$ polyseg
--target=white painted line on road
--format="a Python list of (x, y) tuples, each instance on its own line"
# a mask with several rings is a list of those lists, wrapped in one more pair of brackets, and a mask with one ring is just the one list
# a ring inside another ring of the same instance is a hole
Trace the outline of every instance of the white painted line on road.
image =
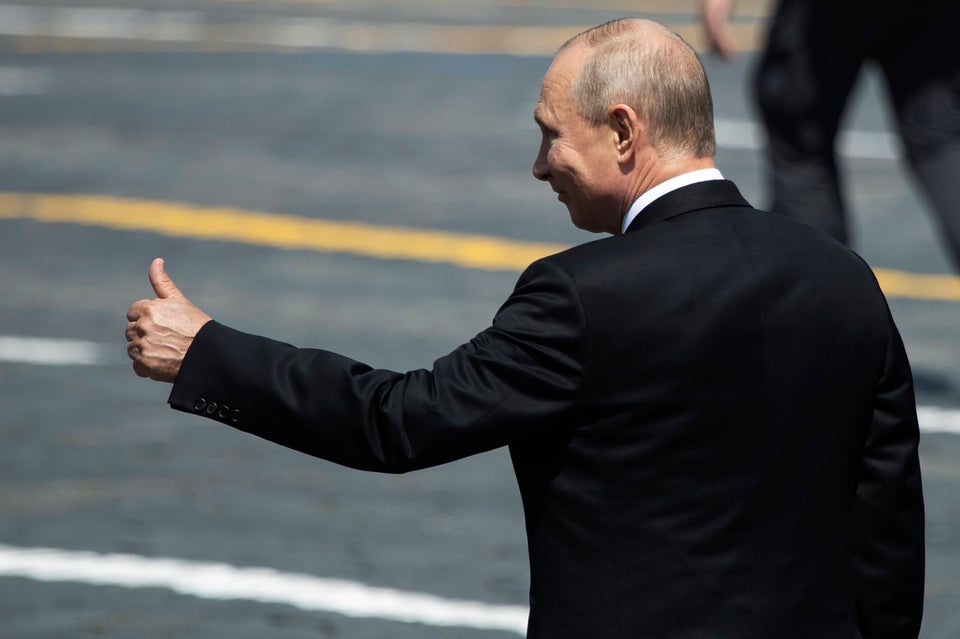
[[(474, 24), (470, 23), (446, 24), (423, 18), (418, 22), (330, 18), (314, 16), (281, 16), (269, 12), (247, 15), (240, 22), (221, 22), (215, 13), (200, 11), (163, 11), (118, 7), (40, 7), (17, 4), (0, 4), (0, 35), (26, 39), (20, 45), (24, 51), (61, 50), (153, 50), (160, 49), (213, 51), (248, 50), (309, 51), (330, 49), (357, 52), (400, 52), (527, 55), (552, 56), (560, 44), (591, 25)], [(756, 19), (731, 23), (736, 38), (748, 50), (753, 50), (763, 31), (761, 21)], [(669, 25), (702, 50), (705, 46), (703, 31), (698, 24), (682, 19)], [(151, 43), (177, 46), (169, 47), (145, 46)], [(664, 1), (663, 8), (673, 5)]]
[[(885, 160), (899, 160), (902, 154), (896, 136), (888, 132), (877, 131), (844, 130), (838, 134), (837, 151), (840, 156), (850, 159)], [(761, 151), (765, 148), (764, 130), (760, 124), (752, 121), (721, 118), (715, 118), (715, 133), (717, 146), (721, 149), (757, 151)], [(535, 123), (524, 112), (521, 116), (520, 129), (533, 130), (537, 128)]]
[[(105, 355), (109, 345), (74, 339), (58, 339), (0, 335), (0, 362), (23, 363), (37, 365), (93, 365), (105, 363), (109, 358)], [(931, 433), (945, 433), (960, 434), (960, 409), (952, 409), (933, 406), (918, 406), (917, 410), (921, 431)]]
[(197, 12), (181, 11), (149, 11), (138, 9), (114, 8), (80, 8), (32, 7), (17, 5), (0, 5), (0, 34), (10, 36), (47, 36), (65, 38), (139, 40), (154, 41), (191, 42), (199, 40), (203, 34), (203, 16)]
[(894, 160), (901, 159), (901, 152), (897, 137), (891, 133), (885, 132), (849, 130), (843, 130), (838, 134), (838, 154), (847, 158), (860, 159)]
[(715, 118), (715, 133), (717, 147), (744, 150), (760, 150), (764, 144), (762, 127), (753, 122)]
[(948, 409), (932, 406), (918, 406), (917, 410), (920, 427), (921, 432), (930, 433), (943, 433), (960, 434), (960, 410), (952, 409)]
[(306, 574), (286, 573), (267, 568), (239, 567), (227, 564), (167, 558), (154, 558), (128, 554), (107, 554), (46, 548), (29, 548), (0, 545), (0, 576), (24, 578), (48, 582), (66, 582), (130, 588), (165, 588), (181, 594), (216, 600), (241, 600), (290, 605), (303, 610), (335, 613), (350, 617), (513, 632), (522, 636), (526, 631), (528, 609), (521, 606), (494, 605), (472, 601), (449, 599), (427, 594), (374, 587), (352, 581), (314, 577)]
[(11, 362), (41, 365), (96, 365), (104, 362), (104, 346), (91, 342), (72, 339), (61, 339), (8, 336), (0, 335), (0, 362)]
[[(852, 159), (898, 160), (901, 155), (896, 137), (888, 132), (878, 131), (858, 131), (850, 130), (839, 133), (837, 145), (839, 155)], [(764, 135), (762, 126), (754, 122), (717, 118), (715, 122), (716, 139), (718, 147), (731, 149), (756, 151), (764, 149)]]
[(547, 54), (582, 28), (578, 27), (514, 27), (507, 25), (452, 25), (418, 22), (396, 23), (306, 16), (286, 17), (263, 14), (251, 20), (235, 23), (216, 23), (204, 13), (193, 11), (163, 11), (123, 8), (71, 8), (0, 5), (0, 35), (28, 38), (57, 38), (83, 40), (90, 42), (109, 40), (133, 42), (176, 43), (218, 50), (325, 50), (329, 49), (358, 52), (438, 52), (483, 53), (492, 50), (523, 55)]

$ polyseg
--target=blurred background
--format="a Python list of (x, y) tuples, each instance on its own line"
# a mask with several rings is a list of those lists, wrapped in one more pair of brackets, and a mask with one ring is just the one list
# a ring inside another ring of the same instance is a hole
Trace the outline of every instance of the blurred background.
[[(519, 636), (526, 602), (527, 565), (521, 508), (505, 450), (400, 477), (357, 474), (166, 408), (169, 387), (135, 378), (125, 357), (125, 311), (134, 300), (152, 296), (145, 272), (152, 257), (161, 256), (184, 293), (223, 323), (300, 345), (327, 347), (374, 365), (404, 370), (425, 367), (487, 325), (526, 262), (560, 247), (594, 239), (572, 227), (564, 207), (529, 172), (540, 138), (531, 116), (551, 53), (570, 35), (617, 16), (646, 16), (666, 23), (702, 48), (694, 1), (657, 0), (23, 0), (0, 3), (0, 506), (0, 637), (213, 637), (490, 638)], [(922, 202), (901, 167), (879, 81), (867, 72), (854, 95), (841, 146), (853, 210), (854, 246), (875, 269), (888, 295), (914, 366), (923, 432), (922, 453), (928, 509), (927, 639), (960, 637), (960, 514), (955, 489), (960, 473), (960, 289)], [(736, 34), (746, 51), (729, 62), (702, 55), (716, 96), (720, 168), (756, 206), (764, 206), (762, 138), (745, 92), (769, 10), (766, 2), (742, 0), (737, 6)]]

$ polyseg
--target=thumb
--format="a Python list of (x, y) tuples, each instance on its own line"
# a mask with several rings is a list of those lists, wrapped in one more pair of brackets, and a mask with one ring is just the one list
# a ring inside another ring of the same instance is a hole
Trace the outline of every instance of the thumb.
[(149, 280), (158, 298), (165, 299), (169, 298), (184, 297), (179, 289), (166, 273), (164, 267), (164, 260), (161, 258), (156, 258), (151, 264), (149, 270)]

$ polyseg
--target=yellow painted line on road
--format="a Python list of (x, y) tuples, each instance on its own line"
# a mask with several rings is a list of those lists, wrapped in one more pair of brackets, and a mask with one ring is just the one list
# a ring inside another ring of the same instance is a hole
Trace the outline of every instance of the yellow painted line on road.
[(288, 249), (300, 249), (349, 254), (380, 259), (396, 259), (455, 265), (459, 267), (489, 270), (521, 270), (536, 259), (566, 249), (565, 245), (516, 241), (499, 237), (318, 219), (226, 208), (201, 207), (187, 204), (91, 195), (57, 195), (14, 193), (0, 193), (0, 219), (28, 219), (43, 222), (68, 223), (131, 231), (147, 231), (175, 237), (228, 241)]
[[(498, 271), (520, 271), (536, 259), (564, 250), (567, 245), (513, 240), (502, 237), (318, 219), (221, 207), (207, 207), (178, 203), (95, 195), (60, 195), (0, 192), (0, 219), (25, 219), (43, 222), (76, 224), (121, 230), (151, 232), (174, 237), (237, 242), (262, 246), (348, 254), (378, 259), (394, 259), (452, 265), (464, 268)], [(875, 274), (887, 297), (956, 302), (960, 300), (960, 277), (943, 274), (920, 274), (876, 267)]]
[(944, 274), (920, 274), (897, 270), (880, 268), (873, 268), (874, 272), (881, 287), (887, 297), (939, 301), (960, 301), (960, 277)]

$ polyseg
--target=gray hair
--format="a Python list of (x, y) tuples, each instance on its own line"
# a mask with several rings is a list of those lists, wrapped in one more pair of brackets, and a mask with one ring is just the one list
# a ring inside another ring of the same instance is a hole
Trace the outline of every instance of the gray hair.
[(608, 122), (608, 108), (616, 104), (626, 104), (635, 110), (648, 129), (647, 134), (653, 147), (666, 158), (691, 157), (712, 157), (716, 152), (712, 99), (706, 74), (695, 52), (680, 36), (655, 22), (629, 18), (609, 22), (579, 34), (564, 44), (561, 50), (574, 45), (583, 45), (592, 50), (571, 89), (571, 99), (581, 114), (596, 126)]

